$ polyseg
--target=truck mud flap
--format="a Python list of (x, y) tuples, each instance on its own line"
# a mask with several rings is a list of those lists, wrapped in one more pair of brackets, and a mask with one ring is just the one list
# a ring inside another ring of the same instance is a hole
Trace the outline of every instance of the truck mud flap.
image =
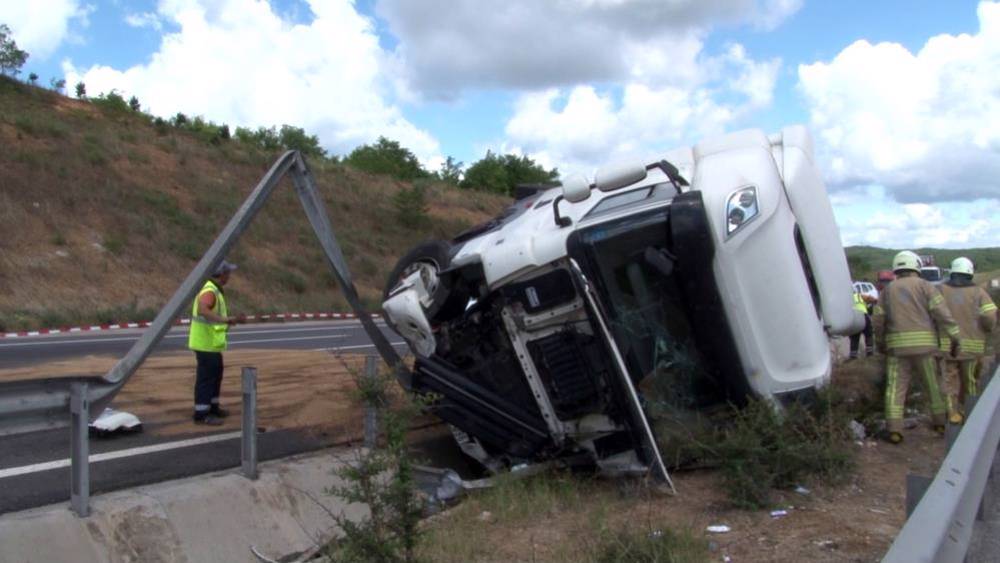
[(681, 274), (677, 279), (690, 307), (689, 318), (700, 350), (705, 358), (712, 358), (728, 400), (737, 404), (744, 404), (752, 392), (736, 349), (736, 343), (714, 275), (713, 265), (715, 246), (701, 192), (689, 191), (675, 197), (670, 208), (670, 226), (673, 252), (677, 257), (677, 267)]
[(471, 381), (449, 363), (436, 357), (418, 359), (414, 366), (412, 382), (413, 390), (422, 393), (432, 393), (440, 397), (433, 403), (432, 410), (440, 418), (479, 440), (493, 453), (499, 452), (517, 458), (530, 458), (552, 443), (547, 426), (541, 417)]

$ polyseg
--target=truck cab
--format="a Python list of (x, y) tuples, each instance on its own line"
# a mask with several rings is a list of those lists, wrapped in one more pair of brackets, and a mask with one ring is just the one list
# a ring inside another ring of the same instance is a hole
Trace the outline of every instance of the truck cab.
[(656, 400), (694, 409), (758, 397), (780, 405), (809, 394), (828, 383), (832, 365), (828, 336), (857, 332), (864, 320), (852, 307), (851, 279), (829, 200), (814, 161), (811, 137), (798, 125), (769, 136), (751, 129), (672, 151), (656, 162), (616, 164), (599, 170), (594, 177), (568, 176), (559, 187), (530, 191), (495, 219), (451, 240), (420, 244), (399, 261), (388, 282), (383, 307), (388, 322), (409, 344), (415, 356), (411, 390), (435, 396), (434, 411), (451, 426), (462, 450), (490, 469), (555, 458), (583, 459), (610, 474), (650, 472), (670, 482), (648, 414), (654, 400), (646, 390), (657, 389)]

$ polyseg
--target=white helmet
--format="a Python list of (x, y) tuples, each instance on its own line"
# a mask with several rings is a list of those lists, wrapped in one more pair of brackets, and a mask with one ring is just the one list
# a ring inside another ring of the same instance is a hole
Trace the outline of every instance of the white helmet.
[(951, 272), (954, 273), (966, 274), (970, 276), (974, 275), (974, 266), (971, 260), (965, 257), (958, 257), (951, 264)]
[(893, 260), (892, 265), (893, 271), (897, 272), (901, 270), (911, 270), (915, 272), (919, 272), (921, 265), (920, 257), (915, 253), (907, 249), (896, 254)]

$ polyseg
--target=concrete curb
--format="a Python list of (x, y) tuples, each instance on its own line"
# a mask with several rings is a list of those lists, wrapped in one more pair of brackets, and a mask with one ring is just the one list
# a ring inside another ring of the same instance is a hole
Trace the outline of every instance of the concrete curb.
[(305, 550), (329, 538), (334, 528), (330, 512), (360, 519), (367, 509), (361, 505), (348, 505), (324, 491), (340, 481), (331, 472), (353, 459), (355, 450), (336, 449), (262, 464), (258, 481), (249, 481), (234, 470), (177, 480), (94, 497), (91, 503), (92, 515), (85, 519), (77, 518), (64, 503), (0, 516), (0, 561), (11, 563), (70, 561), (83, 563), (257, 561), (250, 550), (253, 545), (262, 553), (274, 557)]

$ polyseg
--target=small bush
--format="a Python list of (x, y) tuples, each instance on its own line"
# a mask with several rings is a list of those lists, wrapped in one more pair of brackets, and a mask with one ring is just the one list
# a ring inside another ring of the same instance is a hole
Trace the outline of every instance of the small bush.
[(109, 252), (114, 255), (120, 255), (123, 251), (127, 242), (125, 236), (122, 234), (108, 234), (110, 235), (105, 235), (102, 241), (102, 246)]
[(65, 137), (69, 129), (65, 124), (48, 116), (21, 115), (14, 119), (14, 126), (21, 131), (32, 136), (46, 136), (54, 138), (61, 138)]
[(117, 91), (113, 90), (110, 92), (102, 94), (97, 97), (92, 99), (92, 103), (107, 113), (124, 113), (130, 111), (129, 103)]
[(818, 477), (827, 483), (842, 483), (853, 471), (855, 463), (848, 435), (849, 417), (831, 391), (825, 390), (809, 405), (793, 403), (781, 414), (765, 401), (752, 401), (743, 409), (733, 408), (730, 424), (718, 431), (710, 443), (700, 443), (704, 458), (721, 467), (724, 484), (730, 500), (736, 507), (754, 509), (770, 506), (772, 490), (792, 487), (809, 477)]
[(417, 494), (413, 472), (413, 461), (406, 445), (406, 435), (413, 418), (422, 409), (423, 403), (402, 397), (394, 403), (389, 387), (394, 385), (392, 376), (385, 370), (373, 378), (366, 377), (356, 370), (351, 370), (357, 383), (359, 400), (377, 408), (384, 444), (361, 454), (356, 463), (349, 464), (336, 472), (345, 484), (332, 487), (326, 492), (342, 498), (348, 503), (361, 503), (369, 508), (369, 515), (358, 523), (344, 514), (333, 515), (344, 535), (327, 546), (327, 554), (333, 562), (415, 563), (419, 560), (416, 552), (422, 533), (419, 527), (422, 511), (422, 504)]
[(708, 557), (707, 548), (704, 541), (689, 534), (678, 533), (671, 530), (645, 530), (640, 527), (639, 529), (630, 528), (602, 534), (598, 545), (594, 551), (593, 562), (598, 563), (681, 563), (706, 561)]
[(392, 196), (392, 203), (396, 211), (396, 218), (404, 226), (412, 229), (421, 227), (425, 225), (429, 222), (428, 211), (428, 206), (426, 200), (425, 187), (416, 185), (409, 188), (402, 189)]

